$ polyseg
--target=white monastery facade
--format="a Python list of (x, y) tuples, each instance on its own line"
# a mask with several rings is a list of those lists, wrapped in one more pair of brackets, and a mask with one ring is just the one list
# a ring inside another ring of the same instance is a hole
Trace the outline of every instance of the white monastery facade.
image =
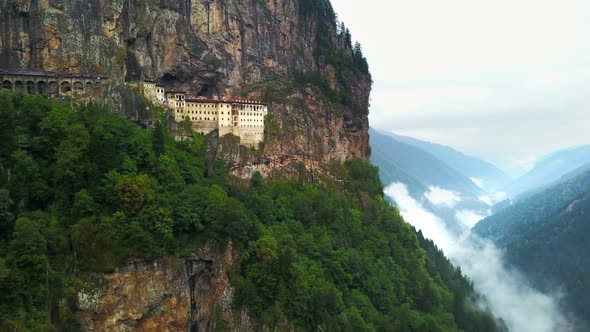
[(256, 147), (264, 140), (265, 119), (268, 113), (268, 108), (265, 104), (255, 101), (237, 99), (233, 100), (198, 98), (187, 98), (188, 92), (181, 90), (165, 90), (164, 86), (148, 81), (143, 81), (141, 87), (143, 95), (155, 103), (166, 107), (174, 116), (175, 121), (180, 122), (188, 119), (191, 123), (194, 130), (202, 134), (207, 134), (218, 129), (220, 137), (229, 134), (239, 136), (242, 145)]

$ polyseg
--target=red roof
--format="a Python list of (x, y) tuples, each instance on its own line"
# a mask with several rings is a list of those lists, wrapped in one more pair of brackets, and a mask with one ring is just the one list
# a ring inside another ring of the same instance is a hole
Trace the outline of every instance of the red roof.
[(238, 104), (245, 104), (260, 105), (265, 106), (266, 104), (257, 101), (247, 100), (239, 100), (229, 99), (223, 100), (225, 99), (218, 100), (214, 99), (202, 98), (192, 98), (185, 101), (189, 102), (193, 102), (210, 103), (214, 103), (219, 104), (217, 103)]
[(193, 102), (210, 103), (220, 103), (220, 100), (209, 99), (205, 98), (193, 98), (185, 100), (188, 102)]

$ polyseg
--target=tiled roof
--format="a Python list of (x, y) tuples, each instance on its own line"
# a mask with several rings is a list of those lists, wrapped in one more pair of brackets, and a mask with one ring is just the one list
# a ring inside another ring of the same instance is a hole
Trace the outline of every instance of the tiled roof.
[(222, 100), (203, 98), (190, 98), (192, 99), (187, 99), (186, 102), (191, 102), (210, 103), (214, 103), (241, 104), (245, 104), (260, 105), (264, 106), (265, 104), (258, 101), (247, 100), (227, 99), (220, 99)]

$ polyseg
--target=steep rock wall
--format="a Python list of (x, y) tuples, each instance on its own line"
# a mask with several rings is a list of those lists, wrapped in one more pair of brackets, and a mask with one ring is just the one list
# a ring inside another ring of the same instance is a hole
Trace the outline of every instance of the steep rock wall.
[(244, 331), (251, 330), (249, 317), (245, 312), (233, 312), (231, 306), (232, 289), (229, 284), (228, 273), (237, 259), (237, 254), (229, 244), (224, 253), (206, 247), (192, 256), (177, 258), (161, 258), (151, 261), (137, 261), (117, 269), (115, 273), (94, 275), (92, 285), (88, 285), (78, 294), (81, 328), (85, 331), (214, 331), (219, 319), (223, 319), (226, 325), (234, 331)]
[[(304, 165), (309, 169), (322, 169), (323, 165), (355, 158), (366, 158), (368, 153), (368, 108), (371, 80), (368, 74), (345, 71), (318, 49), (318, 38), (330, 42), (329, 52), (338, 51), (347, 59), (352, 57), (352, 48), (341, 40), (331, 18), (321, 14), (325, 9), (310, 13), (299, 7), (304, 1), (274, 0), (247, 1), (239, 0), (142, 0), (67, 0), (0, 0), (0, 67), (18, 67), (41, 68), (54, 71), (105, 73), (113, 78), (109, 103), (122, 113), (143, 123), (149, 123), (134, 106), (138, 103), (127, 103), (129, 92), (122, 82), (144, 78), (155, 79), (171, 87), (185, 87), (196, 95), (263, 99), (270, 102), (272, 121), (262, 153), (255, 156), (232, 147), (219, 147), (218, 156), (232, 163), (234, 173), (245, 177), (257, 170), (267, 174), (294, 164)], [(314, 72), (327, 81), (332, 91), (351, 95), (348, 103), (327, 99), (321, 91), (303, 86), (285, 89), (275, 82), (291, 82), (297, 72)], [(278, 87), (281, 98), (269, 96), (269, 86)], [(239, 153), (227, 154), (228, 149)]]

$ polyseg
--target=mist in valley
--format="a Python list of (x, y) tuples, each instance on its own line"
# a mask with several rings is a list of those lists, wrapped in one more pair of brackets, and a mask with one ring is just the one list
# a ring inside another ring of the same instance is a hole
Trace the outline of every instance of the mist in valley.
[[(554, 294), (545, 294), (531, 287), (521, 273), (505, 264), (502, 252), (492, 242), (478, 238), (470, 234), (470, 229), (481, 219), (485, 217), (480, 211), (455, 210), (455, 220), (443, 220), (423, 206), (422, 202), (428, 202), (454, 209), (462, 198), (456, 193), (435, 187), (430, 187), (423, 197), (411, 197), (406, 186), (399, 182), (385, 187), (385, 194), (394, 201), (406, 221), (422, 232), (425, 237), (431, 239), (445, 254), (452, 262), (460, 267), (465, 275), (472, 280), (477, 291), (486, 297), (493, 312), (503, 319), (511, 331), (538, 332), (569, 331), (573, 329), (571, 321), (559, 308), (560, 295), (557, 286)], [(501, 192), (489, 196), (503, 197)], [(458, 227), (448, 227), (453, 223)]]

